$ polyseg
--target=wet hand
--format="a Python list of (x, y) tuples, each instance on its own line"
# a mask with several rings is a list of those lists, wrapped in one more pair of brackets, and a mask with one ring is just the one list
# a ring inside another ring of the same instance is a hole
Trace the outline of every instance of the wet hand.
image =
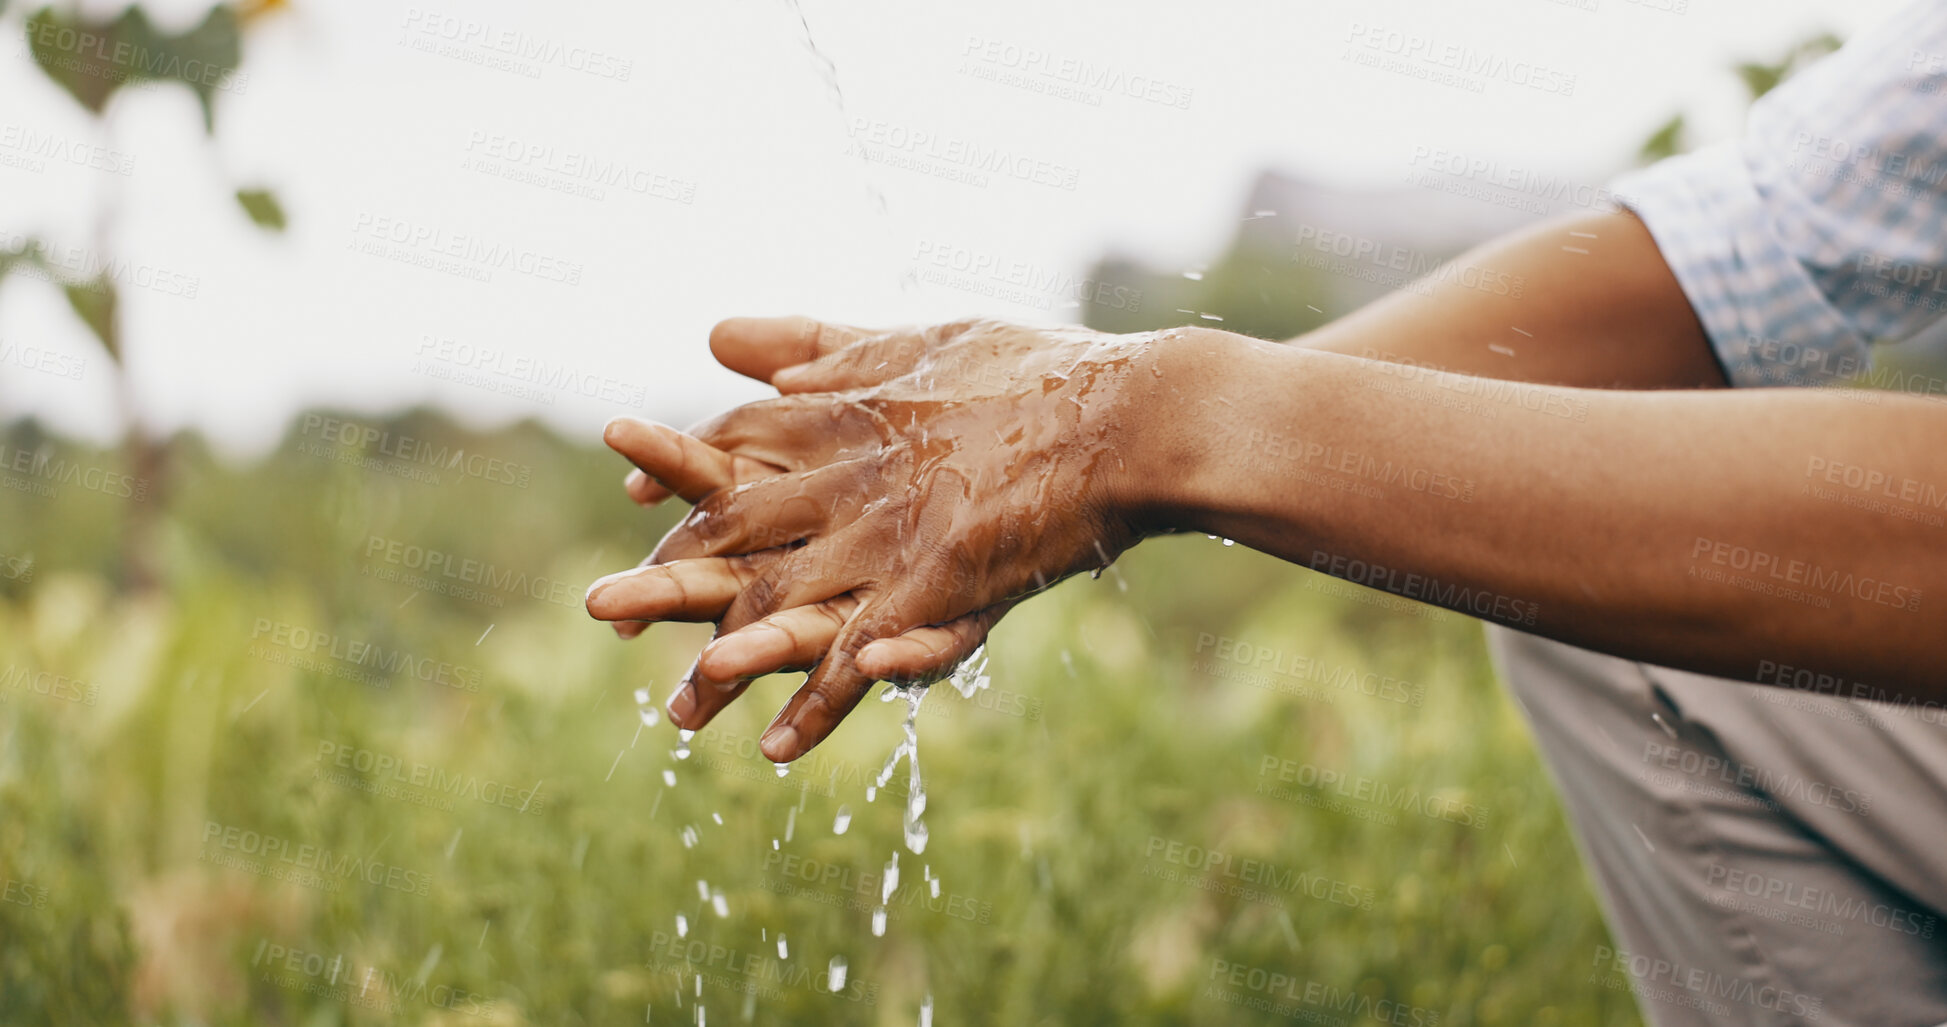
[(611, 426), (610, 440), (645, 472), (629, 489), (640, 502), (683, 490), (669, 482), (671, 468), (708, 466), (722, 482), (658, 548), (650, 566), (605, 579), (590, 592), (590, 611), (608, 620), (713, 619), (720, 633), (698, 660), (698, 675), (671, 706), (680, 724), (697, 727), (741, 691), (751, 670), (777, 663), (812, 666), (811, 676), (764, 736), (761, 747), (773, 760), (793, 760), (825, 737), (877, 679), (943, 674), (968, 653), (1012, 603), (1076, 571), (1102, 566), (1141, 535), (1129, 501), (1138, 490), (1120, 453), (1132, 380), (1139, 381), (1151, 338), (973, 322), (914, 332), (868, 333), (793, 320), (730, 322), (712, 337), (720, 359), (743, 372), (769, 380), (790, 395), (738, 409), (686, 436), (626, 419)]

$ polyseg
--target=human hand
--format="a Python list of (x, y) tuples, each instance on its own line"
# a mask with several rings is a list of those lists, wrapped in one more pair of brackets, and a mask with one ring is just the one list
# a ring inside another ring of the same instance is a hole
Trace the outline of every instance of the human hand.
[[(728, 322), (712, 338), (724, 362), (793, 394), (737, 409), (700, 429), (694, 439), (628, 419), (611, 424), (610, 440), (646, 473), (629, 484), (638, 501), (681, 490), (665, 479), (671, 468), (711, 467), (721, 482), (658, 548), (651, 566), (605, 579), (590, 590), (590, 612), (609, 620), (718, 619), (720, 636), (699, 657), (700, 674), (671, 705), (679, 723), (698, 727), (742, 689), (724, 673), (788, 657), (816, 662), (810, 678), (765, 734), (761, 746), (774, 761), (792, 760), (824, 738), (876, 679), (942, 673), (967, 654), (1013, 602), (1079, 570), (1102, 566), (1140, 537), (1136, 488), (1120, 449), (1132, 441), (1126, 414), (1153, 337), (1111, 336), (1080, 329), (1039, 330), (991, 322), (956, 324), (922, 332), (864, 333), (782, 320)], [(754, 461), (741, 477), (738, 459)]]

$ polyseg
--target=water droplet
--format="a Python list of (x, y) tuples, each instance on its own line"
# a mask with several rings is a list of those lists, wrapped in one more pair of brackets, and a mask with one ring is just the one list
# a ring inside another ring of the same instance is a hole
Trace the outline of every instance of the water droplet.
[(713, 820), (717, 825), (722, 826), (724, 822), (720, 812), (713, 811), (711, 815)]
[(894, 850), (888, 863), (885, 868), (882, 880), (882, 904), (889, 902), (892, 896), (896, 892), (899, 879), (898, 852)]
[(828, 966), (828, 987), (831, 992), (838, 992), (843, 990), (847, 975), (847, 963), (844, 956), (834, 955)]
[(696, 883), (700, 899), (704, 901), (708, 901), (710, 897), (710, 890), (706, 881), (702, 879), (698, 879)]
[(1222, 544), (1227, 547), (1233, 546), (1236, 544), (1234, 540), (1227, 538), (1222, 539)]
[(688, 923), (686, 917), (681, 914), (676, 914), (675, 919), (678, 938), (687, 937)]
[(650, 690), (646, 687), (641, 687), (634, 690), (634, 697), (639, 706), (646, 706), (650, 704), (651, 700)]
[(791, 841), (793, 838), (797, 808), (793, 807), (787, 811), (787, 823), (785, 828), (784, 841)]
[(918, 1027), (931, 1027), (933, 1016), (933, 998), (929, 991), (926, 995), (920, 1008)]
[(698, 836), (694, 827), (690, 826), (684, 826), (681, 837), (685, 848), (693, 848), (696, 844), (698, 840)]
[(876, 937), (883, 937), (885, 930), (887, 915), (887, 909), (882, 905), (874, 910), (872, 921), (872, 934)]
[(866, 801), (870, 803), (875, 801), (877, 792), (877, 786), (873, 785), (868, 785), (866, 791)]
[(676, 773), (671, 769), (663, 769), (662, 776), (666, 786), (670, 787), (674, 787), (676, 783)]
[(713, 910), (719, 918), (728, 918), (729, 912), (727, 898), (724, 892), (716, 889), (710, 897), (710, 902)]
[(642, 725), (648, 727), (654, 727), (659, 723), (660, 717), (659, 710), (653, 706), (644, 706), (639, 709), (639, 714)]
[(778, 959), (788, 959), (789, 957), (786, 936), (781, 932), (777, 941)]
[(848, 805), (841, 805), (836, 815), (833, 829), (835, 834), (842, 835), (848, 830), (851, 820), (851, 812)]
[(789, 772), (789, 764), (785, 763), (776, 763), (775, 766), (777, 777), (782, 778), (787, 776)]

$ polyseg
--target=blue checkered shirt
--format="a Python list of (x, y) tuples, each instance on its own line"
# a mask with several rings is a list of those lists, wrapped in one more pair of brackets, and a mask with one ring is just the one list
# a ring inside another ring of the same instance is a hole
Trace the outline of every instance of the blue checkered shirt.
[(1675, 157), (1617, 179), (1611, 191), (1644, 221), (1696, 312), (1733, 386), (1823, 385), (1856, 377), (1870, 365), (1869, 344), (1906, 339), (1947, 311), (1947, 1), (1925, 0), (1855, 39), (1761, 98), (1752, 109), (1742, 138)]

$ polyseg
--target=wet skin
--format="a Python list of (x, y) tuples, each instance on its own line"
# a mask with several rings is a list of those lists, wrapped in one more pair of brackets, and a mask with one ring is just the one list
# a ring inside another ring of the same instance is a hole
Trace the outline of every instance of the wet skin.
[[(625, 487), (640, 504), (679, 496), (698, 505), (640, 568), (597, 581), (587, 606), (628, 636), (652, 620), (715, 621), (719, 632), (669, 706), (679, 725), (699, 729), (760, 674), (792, 667), (813, 671), (760, 742), (768, 758), (790, 761), (826, 737), (875, 680), (935, 677), (965, 657), (1012, 603), (1066, 575), (1104, 564), (1149, 533), (1203, 530), (1341, 577), (1385, 568), (1385, 583), (1431, 581), (1464, 588), (1474, 599), (1430, 601), (1599, 651), (1763, 684), (1777, 666), (1816, 668), (1911, 699), (1947, 699), (1947, 683), (1929, 669), (1947, 659), (1947, 632), (1920, 597), (1947, 589), (1947, 557), (1921, 520), (1863, 516), (1806, 488), (1808, 454), (1829, 466), (1870, 466), (1895, 479), (1947, 483), (1947, 404), (1897, 395), (1866, 405), (1821, 389), (1725, 391), (1691, 312), (1646, 232), (1627, 214), (1605, 214), (1537, 227), (1468, 256), (1526, 278), (1524, 298), (1489, 295), (1448, 282), (1421, 296), (1400, 293), (1287, 346), (1199, 328), (1131, 337), (976, 322), (876, 333), (795, 318), (727, 320), (711, 336), (720, 361), (783, 392), (685, 433), (625, 417), (610, 424), (606, 441), (638, 466)], [(1822, 606), (1728, 585), (1707, 573), (1742, 552), (1837, 569), (1879, 587), (1822, 595)], [(1469, 484), (1465, 500), (1443, 487), (1325, 488), (1349, 455)], [(1432, 366), (1523, 382), (1504, 391), (1492, 417), (1453, 399), (1478, 391)], [(1585, 242), (1589, 258), (1565, 265), (1559, 252), (1564, 231)]]

